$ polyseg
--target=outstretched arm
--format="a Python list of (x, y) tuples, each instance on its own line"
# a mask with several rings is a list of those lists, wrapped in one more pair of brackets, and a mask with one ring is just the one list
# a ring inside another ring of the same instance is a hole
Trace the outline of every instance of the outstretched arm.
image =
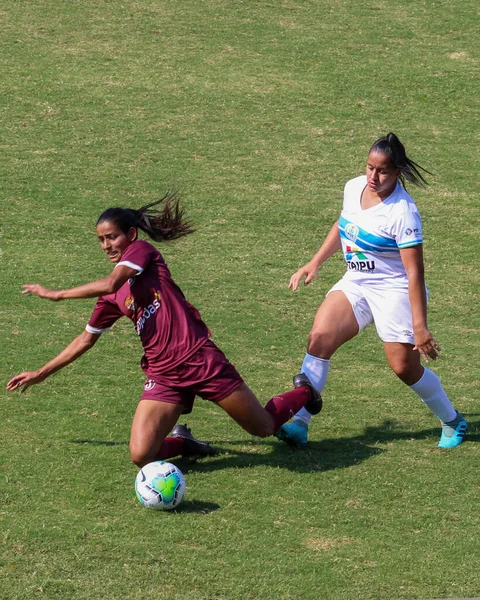
[(405, 268), (408, 280), (408, 288), (412, 314), (412, 320), (415, 344), (414, 349), (419, 351), (424, 360), (428, 362), (430, 358), (437, 359), (440, 348), (434, 339), (432, 334), (429, 330), (427, 324), (427, 307), (426, 290), (424, 276), (423, 247), (419, 245), (413, 247), (400, 250), (400, 255)]
[(124, 265), (120, 265), (112, 271), (110, 275), (99, 280), (65, 290), (51, 290), (37, 284), (27, 284), (23, 286), (23, 294), (30, 293), (34, 293), (40, 297), (54, 301), (58, 301), (66, 299), (98, 297), (118, 291), (122, 285), (132, 277), (138, 274), (138, 271), (130, 267)]
[(320, 248), (310, 261), (298, 270), (290, 279), (289, 286), (293, 291), (297, 290), (301, 281), (305, 278), (304, 285), (308, 285), (316, 276), (321, 265), (341, 248), (341, 243), (337, 220), (332, 227)]
[(11, 379), (7, 385), (7, 390), (11, 391), (21, 388), (22, 393), (31, 385), (40, 383), (46, 379), (47, 377), (71, 363), (91, 348), (92, 348), (100, 336), (100, 334), (94, 334), (84, 331), (78, 336), (61, 352), (53, 359), (36, 371), (20, 373)]

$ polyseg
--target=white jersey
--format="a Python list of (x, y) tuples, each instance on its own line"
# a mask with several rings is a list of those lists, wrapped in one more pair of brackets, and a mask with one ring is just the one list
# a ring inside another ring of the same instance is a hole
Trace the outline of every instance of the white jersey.
[(359, 284), (373, 285), (384, 288), (408, 288), (408, 280), (400, 255), (401, 249), (419, 245), (423, 243), (421, 218), (415, 203), (399, 182), (391, 195), (379, 204), (365, 210), (361, 208), (361, 195), (367, 184), (367, 176), (361, 176), (351, 180), (345, 185), (343, 207), (338, 224), (343, 251), (348, 270), (344, 278)]

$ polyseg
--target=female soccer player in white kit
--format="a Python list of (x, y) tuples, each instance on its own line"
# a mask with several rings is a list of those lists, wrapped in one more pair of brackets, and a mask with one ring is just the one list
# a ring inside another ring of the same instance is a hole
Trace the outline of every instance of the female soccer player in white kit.
[[(318, 310), (308, 339), (307, 350), (302, 369), (318, 392), (322, 392), (327, 380), (330, 358), (338, 348), (373, 322), (383, 343), (388, 362), (394, 373), (416, 393), (441, 422), (442, 430), (439, 448), (453, 448), (462, 442), (467, 429), (467, 421), (453, 406), (436, 374), (421, 364), (420, 358), (436, 360), (440, 349), (427, 326), (427, 293), (424, 278), (422, 223), (417, 207), (405, 188), (405, 180), (420, 187), (426, 184), (420, 170), (425, 170), (407, 157), (404, 146), (395, 134), (391, 133), (375, 141), (369, 152), (365, 175), (351, 180), (345, 186), (342, 212), (315, 256), (291, 277), (289, 287), (296, 291), (301, 281), (306, 285), (314, 279), (322, 263), (339, 250), (343, 251), (347, 266), (346, 274), (329, 292)], [(277, 433), (277, 437), (295, 446), (307, 445), (308, 424), (312, 415), (303, 408), (290, 423), (283, 425)]]

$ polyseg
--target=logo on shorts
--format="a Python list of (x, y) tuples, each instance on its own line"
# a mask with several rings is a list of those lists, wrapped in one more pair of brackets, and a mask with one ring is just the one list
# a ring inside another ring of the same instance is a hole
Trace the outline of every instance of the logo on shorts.
[(345, 234), (347, 238), (354, 242), (356, 241), (358, 234), (358, 228), (355, 224), (349, 223), (345, 226)]
[(147, 380), (144, 385), (144, 390), (147, 391), (153, 390), (152, 389), (156, 386), (155, 381), (150, 379), (151, 380)]

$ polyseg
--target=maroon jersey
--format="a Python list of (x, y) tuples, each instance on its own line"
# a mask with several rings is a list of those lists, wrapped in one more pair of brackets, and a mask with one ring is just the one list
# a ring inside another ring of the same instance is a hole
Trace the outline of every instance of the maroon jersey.
[(131, 319), (140, 338), (144, 349), (141, 365), (147, 376), (153, 378), (177, 366), (192, 354), (208, 340), (210, 333), (196, 308), (187, 301), (182, 291), (174, 282), (164, 259), (155, 247), (143, 240), (135, 240), (125, 251), (120, 262), (116, 266), (125, 265), (139, 272), (127, 282), (115, 293), (106, 295), (99, 298), (86, 328), (90, 333), (104, 333), (121, 317), (126, 316)]

